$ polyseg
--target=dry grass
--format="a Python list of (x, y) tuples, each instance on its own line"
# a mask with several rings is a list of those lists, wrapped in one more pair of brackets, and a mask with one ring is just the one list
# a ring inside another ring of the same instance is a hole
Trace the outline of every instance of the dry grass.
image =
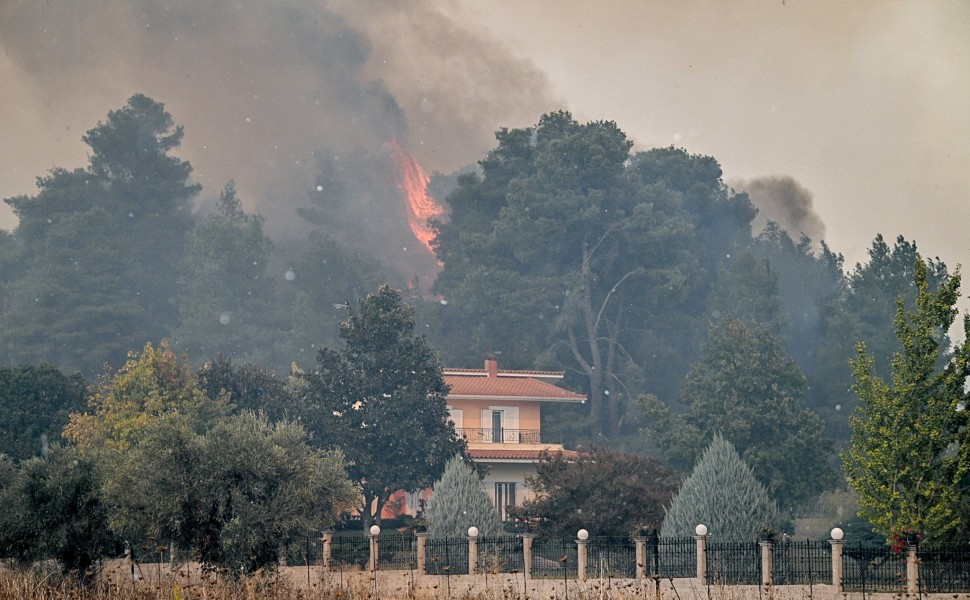
[(327, 590), (299, 588), (286, 581), (267, 576), (253, 576), (234, 581), (217, 578), (205, 579), (188, 583), (172, 576), (134, 581), (114, 581), (103, 578), (87, 586), (80, 584), (76, 579), (37, 569), (19, 570), (1, 569), (0, 574), (0, 600), (193, 600), (197, 599), (214, 600), (328, 600), (340, 597)]
[[(796, 600), (863, 600), (861, 594), (841, 594), (826, 586), (816, 586), (813, 591), (799, 587), (760, 588), (756, 586), (699, 586), (696, 580), (679, 580), (676, 590), (669, 581), (593, 580), (581, 584), (572, 580), (565, 591), (562, 581), (523, 579), (521, 575), (488, 576), (488, 579), (464, 576), (422, 578), (418, 586), (406, 572), (355, 573), (316, 573), (307, 580), (306, 572), (295, 568), (244, 578), (234, 581), (203, 574), (189, 567), (170, 571), (154, 565), (146, 565), (140, 579), (132, 581), (129, 574), (109, 564), (96, 583), (85, 587), (55, 571), (38, 568), (25, 570), (0, 568), (0, 600), (361, 600), (571, 600)], [(865, 600), (970, 600), (967, 594), (923, 595), (919, 598), (902, 594), (868, 594)]]

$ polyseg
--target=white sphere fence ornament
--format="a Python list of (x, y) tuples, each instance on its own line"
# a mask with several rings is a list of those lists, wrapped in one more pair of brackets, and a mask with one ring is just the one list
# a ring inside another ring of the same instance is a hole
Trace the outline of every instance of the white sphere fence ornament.
[(701, 536), (706, 536), (708, 533), (708, 529), (706, 525), (704, 524), (699, 524), (695, 527), (695, 531), (696, 535)]
[(830, 534), (832, 539), (838, 541), (842, 540), (844, 537), (844, 532), (841, 528), (837, 527), (831, 530)]
[(583, 540), (583, 541), (587, 540), (589, 536), (589, 532), (585, 529), (581, 529), (577, 532), (577, 536), (579, 540)]
[(370, 535), (375, 536), (379, 535), (381, 530), (379, 526), (378, 525), (374, 525), (369, 528)]
[(477, 537), (479, 534), (479, 530), (476, 526), (472, 526), (468, 529), (467, 533), (469, 537)]

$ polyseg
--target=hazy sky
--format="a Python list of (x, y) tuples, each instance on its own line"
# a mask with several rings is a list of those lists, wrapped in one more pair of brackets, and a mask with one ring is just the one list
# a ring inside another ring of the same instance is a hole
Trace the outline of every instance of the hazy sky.
[(567, 99), (574, 113), (585, 118), (614, 120), (643, 147), (674, 145), (718, 158), (728, 179), (788, 175), (811, 193), (831, 246), (845, 253), (850, 264), (862, 258), (876, 233), (915, 239), (925, 253), (970, 267), (970, 26), (970, 2), (766, 0), (733, 2), (528, 2), (496, 0), (466, 11), (469, 20), (483, 23), (516, 54), (530, 57), (553, 83), (555, 93)]
[[(773, 0), (718, 2), (515, 0), (374, 2), (289, 0), (285, 2), (156, 0), (0, 0), (0, 198), (34, 191), (33, 178), (52, 166), (81, 167), (86, 157), (80, 135), (136, 91), (163, 101), (187, 131), (182, 156), (192, 161), (200, 180), (212, 194), (233, 176), (244, 199), (272, 220), (290, 213), (300, 191), (278, 192), (291, 180), (295, 190), (307, 189), (297, 167), (321, 146), (336, 152), (356, 144), (379, 151), (379, 140), (399, 136), (426, 167), (448, 171), (481, 158), (498, 127), (532, 125), (543, 111), (567, 107), (578, 119), (613, 119), (642, 148), (672, 145), (717, 158), (731, 183), (785, 181), (812, 225), (850, 264), (862, 259), (875, 233), (915, 239), (925, 255), (937, 255), (949, 265), (970, 265), (970, 202), (970, 2)], [(0, 224), (9, 229), (15, 222), (4, 206)]]

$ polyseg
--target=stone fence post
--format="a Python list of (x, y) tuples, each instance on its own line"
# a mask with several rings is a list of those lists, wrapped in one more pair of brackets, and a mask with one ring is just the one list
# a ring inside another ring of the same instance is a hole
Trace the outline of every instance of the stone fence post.
[(374, 525), (370, 528), (369, 533), (370, 540), (369, 547), (370, 551), (368, 565), (368, 570), (372, 572), (376, 571), (379, 564), (379, 546), (378, 537), (380, 533), (380, 526)]
[(479, 531), (477, 527), (473, 526), (468, 528), (468, 571), (469, 575), (473, 575), (477, 574), (478, 553), (477, 542)]
[(333, 536), (332, 532), (323, 532), (322, 537), (322, 554), (321, 561), (322, 567), (325, 571), (329, 571), (331, 567), (332, 557), (332, 540)]
[(426, 555), (427, 539), (429, 534), (425, 531), (418, 531), (415, 533), (417, 540), (416, 556), (417, 562), (417, 573), (424, 576), (427, 572), (426, 565)]
[(762, 586), (771, 586), (773, 582), (773, 541), (769, 539), (758, 540), (761, 548), (761, 582)]
[(830, 542), (831, 550), (832, 585), (837, 593), (843, 593), (843, 561), (844, 533), (842, 529), (838, 528), (833, 528), (830, 533), (831, 537)]
[(906, 563), (907, 589), (907, 594), (917, 594), (919, 590), (919, 576), (917, 552), (918, 543), (914, 540), (907, 543), (907, 559)]
[(524, 577), (528, 578), (531, 577), (532, 563), (532, 558), (533, 554), (532, 551), (533, 541), (535, 536), (531, 533), (523, 533), (521, 536), (523, 548), (523, 569)]
[(636, 574), (636, 579), (642, 579), (646, 578), (648, 562), (647, 543), (647, 537), (643, 535), (642, 530), (639, 535), (635, 538)]
[(589, 534), (587, 530), (583, 529), (580, 529), (577, 534), (577, 577), (580, 582), (583, 582), (587, 580), (587, 561), (588, 539)]
[(700, 581), (701, 585), (706, 585), (707, 581), (707, 557), (706, 544), (708, 529), (706, 525), (702, 524), (698, 524), (695, 528), (696, 552), (697, 557), (696, 572), (697, 577)]

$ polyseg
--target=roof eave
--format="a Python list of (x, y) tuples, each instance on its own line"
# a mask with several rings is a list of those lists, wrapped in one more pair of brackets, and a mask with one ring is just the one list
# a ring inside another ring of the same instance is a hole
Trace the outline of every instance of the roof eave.
[(504, 395), (483, 395), (461, 394), (449, 394), (446, 399), (473, 400), (494, 400), (498, 399), (514, 401), (560, 402), (575, 403), (585, 403), (586, 397), (571, 398), (555, 397), (514, 396)]

